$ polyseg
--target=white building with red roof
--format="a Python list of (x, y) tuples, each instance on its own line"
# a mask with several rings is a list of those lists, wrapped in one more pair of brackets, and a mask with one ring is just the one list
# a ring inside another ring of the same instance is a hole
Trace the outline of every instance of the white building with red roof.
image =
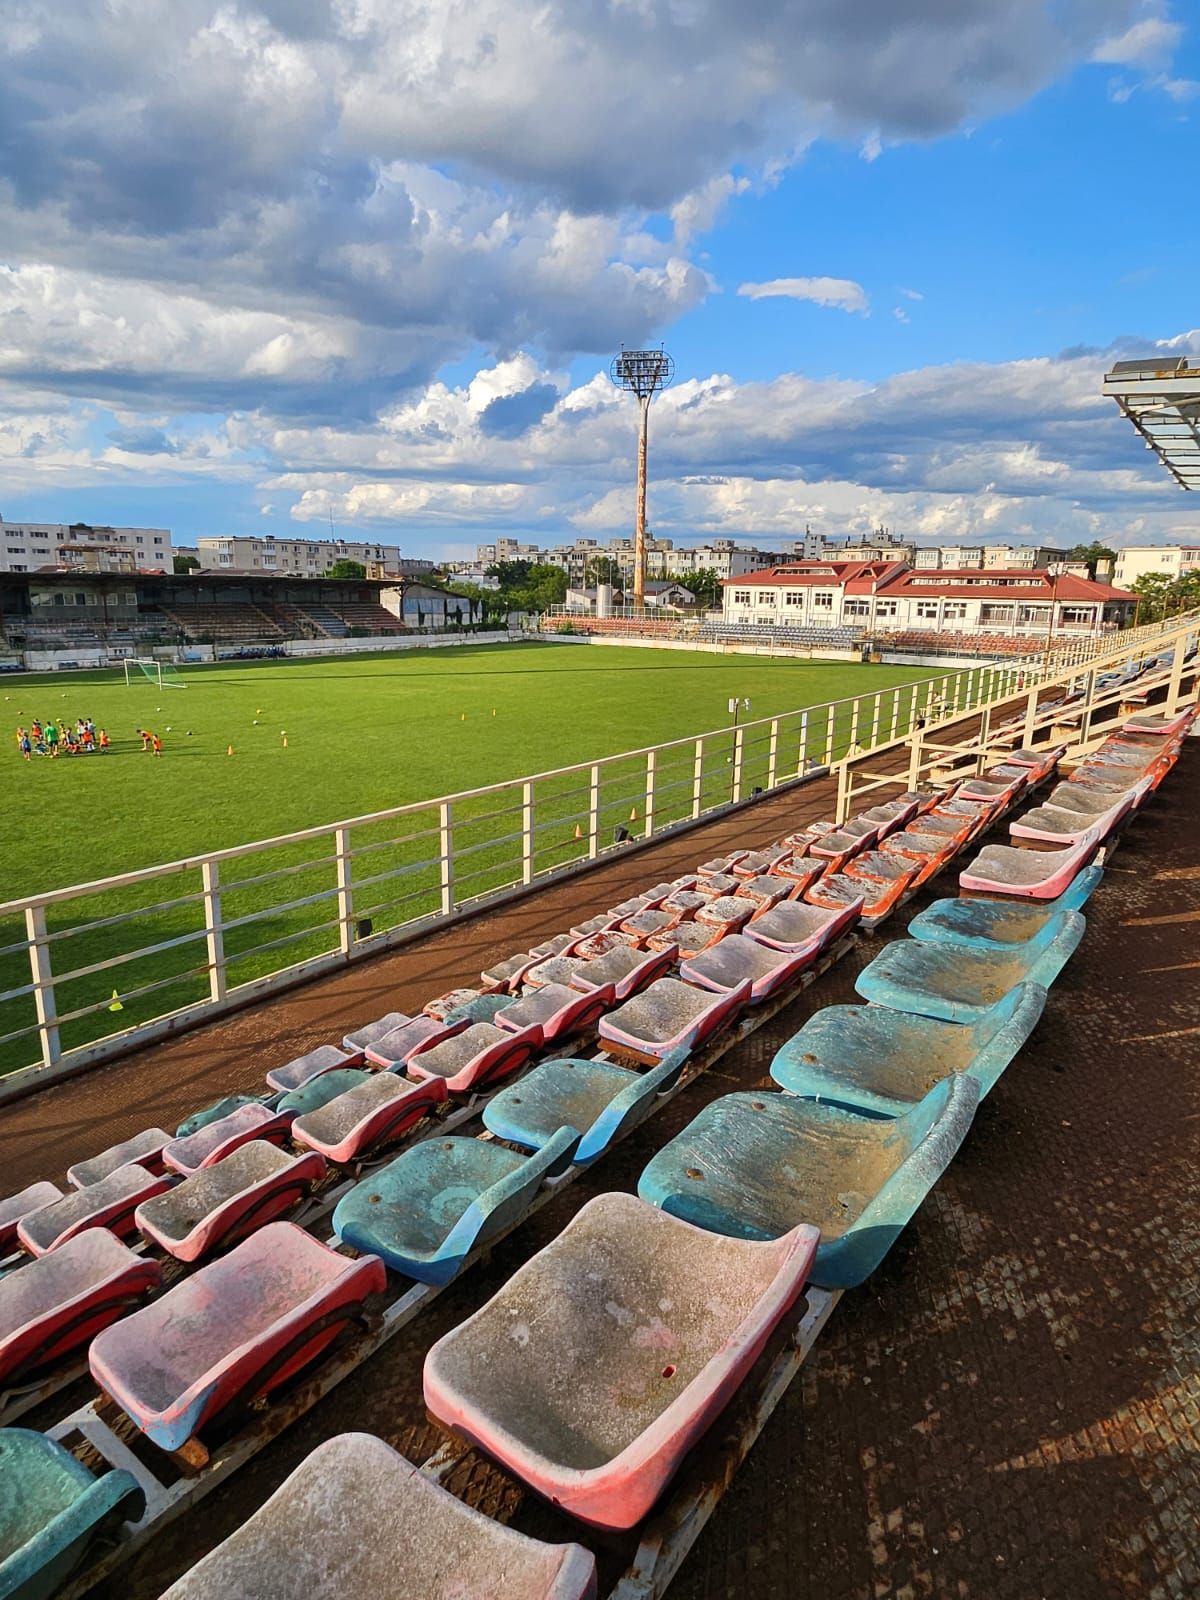
[(917, 570), (903, 562), (806, 560), (768, 568), (723, 580), (723, 620), (726, 624), (783, 627), (853, 628), (869, 633), (1043, 635), (1051, 630), (1069, 635), (1095, 632), (1124, 621), (1135, 608), (1137, 596), (1089, 578), (1040, 570)]

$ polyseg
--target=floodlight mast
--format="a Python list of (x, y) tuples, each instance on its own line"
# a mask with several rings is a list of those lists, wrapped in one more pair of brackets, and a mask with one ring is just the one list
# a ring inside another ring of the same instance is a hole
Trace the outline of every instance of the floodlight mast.
[(674, 359), (660, 346), (658, 349), (622, 350), (610, 364), (610, 379), (616, 386), (636, 394), (639, 400), (640, 416), (634, 560), (634, 603), (636, 608), (645, 608), (646, 550), (645, 541), (648, 435), (648, 418), (650, 402), (655, 393), (669, 386), (674, 376)]

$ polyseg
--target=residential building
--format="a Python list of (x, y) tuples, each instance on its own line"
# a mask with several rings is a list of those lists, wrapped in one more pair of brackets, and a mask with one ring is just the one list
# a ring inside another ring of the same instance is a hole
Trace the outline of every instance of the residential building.
[(1143, 576), (1160, 575), (1173, 580), (1187, 573), (1200, 570), (1200, 544), (1188, 545), (1134, 546), (1118, 549), (1114, 570), (1114, 583), (1128, 587)]
[(1013, 546), (1009, 544), (989, 545), (949, 545), (915, 548), (909, 562), (916, 570), (942, 570), (961, 571), (974, 568), (1000, 571), (1037, 570), (1068, 561), (1067, 549), (1047, 546)]
[(477, 566), (484, 567), (504, 561), (527, 560), (537, 563), (543, 559), (542, 553), (536, 544), (525, 543), (509, 538), (499, 538), (494, 543), (477, 545), (475, 559)]
[[(417, 564), (404, 561), (398, 546), (342, 540), (283, 539), (268, 535), (259, 537), (234, 535), (202, 537), (197, 540), (198, 558), (204, 571), (269, 573), (287, 576), (324, 576), (339, 561), (348, 560), (376, 569), (376, 575), (382, 577), (403, 575), (404, 569)], [(433, 563), (419, 563), (431, 570)]]
[(164, 528), (113, 527), (108, 525), (33, 523), (9, 523), (0, 518), (0, 572), (51, 571), (62, 567), (96, 571), (126, 571), (171, 572), (173, 563), (171, 532)]

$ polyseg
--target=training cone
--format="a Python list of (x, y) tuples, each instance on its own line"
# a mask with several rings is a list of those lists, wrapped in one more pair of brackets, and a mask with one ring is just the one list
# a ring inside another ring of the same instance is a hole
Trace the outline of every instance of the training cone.
[(497, 714), (496, 708), (492, 708), (491, 714), (494, 718)]
[(227, 756), (233, 757), (234, 753), (234, 748), (232, 744), (227, 745)]
[(119, 998), (118, 990), (112, 990), (112, 1000), (107, 1010), (114, 1013), (123, 1011), (123, 1006)]
[(282, 740), (282, 748), (288, 748), (288, 739), (286, 735), (283, 735)]
[(460, 713), (460, 721), (465, 722), (466, 718), (466, 713)]
[(574, 838), (577, 840), (581, 840), (583, 836), (581, 825), (577, 822), (574, 832)]
[(636, 807), (632, 807), (629, 816), (629, 821), (638, 821), (638, 816)]

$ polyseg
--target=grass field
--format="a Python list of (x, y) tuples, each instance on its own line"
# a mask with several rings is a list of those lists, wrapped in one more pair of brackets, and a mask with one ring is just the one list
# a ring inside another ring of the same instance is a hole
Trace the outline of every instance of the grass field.
[[(0, 774), (5, 821), (0, 900), (56, 888), (729, 725), (728, 696), (749, 697), (753, 719), (934, 676), (917, 669), (530, 643), (295, 662), (235, 663), (183, 671), (183, 690), (125, 684), (121, 673), (0, 679), (10, 743)], [(58, 1012), (89, 1011), (63, 1030), (64, 1048), (202, 995), (197, 872), (82, 901), (51, 916), (56, 974), (172, 937), (179, 949), (59, 985)], [(249, 858), (223, 896), (224, 917), (252, 919), (226, 937), (226, 953), (240, 963), (231, 984), (329, 947), (330, 901), (279, 911), (280, 903), (329, 891), (328, 842), (320, 856), (294, 845)], [(91, 716), (113, 740), (110, 754), (21, 761), (12, 734), (33, 718)], [(460, 809), (458, 826), (473, 830), (477, 869), (463, 896), (511, 880), (511, 849), (499, 843), (512, 824), (478, 803)], [(401, 831), (393, 822), (355, 837), (377, 851), (355, 875), (381, 874), (437, 853), (425, 815)], [(354, 909), (373, 915), (377, 930), (427, 910), (437, 881), (413, 869), (412, 880), (377, 901), (364, 889)], [(539, 868), (580, 852), (567, 829), (557, 838), (554, 806), (565, 817), (581, 807), (577, 779), (539, 812)], [(637, 795), (641, 766), (634, 764), (605, 797), (606, 823), (627, 818), (628, 794)], [(0, 1037), (28, 1024), (32, 1005), (26, 997), (0, 1003)], [(27, 982), (23, 960), (0, 956), (0, 988)], [(139, 726), (162, 734), (163, 758), (142, 754)], [(89, 1010), (115, 986), (126, 1009), (118, 1016)], [(0, 944), (16, 943), (24, 929), (12, 918), (0, 927)], [(715, 799), (728, 781), (714, 750)], [(120, 919), (70, 936), (70, 928), (99, 919)], [(849, 742), (846, 718), (834, 738), (840, 750)], [(289, 874), (267, 886), (258, 881), (272, 871)], [(0, 1038), (0, 1064), (16, 1064)], [(12, 1047), (27, 1058), (31, 1041)], [(747, 769), (746, 787), (762, 778)]]

